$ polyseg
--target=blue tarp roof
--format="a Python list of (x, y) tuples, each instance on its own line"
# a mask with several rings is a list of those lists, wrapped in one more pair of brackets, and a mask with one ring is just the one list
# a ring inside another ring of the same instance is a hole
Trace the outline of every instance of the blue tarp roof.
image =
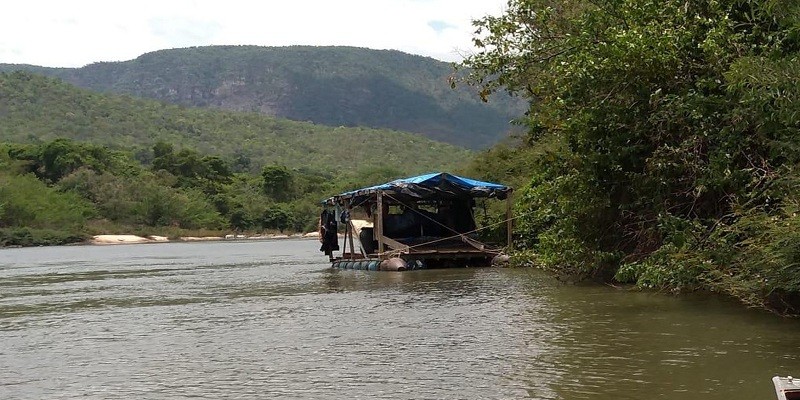
[(418, 199), (462, 198), (466, 197), (470, 198), (481, 197), (505, 199), (512, 188), (496, 183), (480, 181), (447, 173), (440, 172), (399, 179), (382, 184), (346, 192), (330, 198), (325, 201), (326, 204), (335, 204), (342, 200), (349, 200), (351, 204), (357, 204), (369, 199), (381, 191), (393, 196)]

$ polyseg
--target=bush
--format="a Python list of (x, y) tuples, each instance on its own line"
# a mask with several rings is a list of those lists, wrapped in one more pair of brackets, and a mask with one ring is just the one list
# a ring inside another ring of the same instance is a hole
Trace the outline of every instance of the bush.
[(17, 175), (0, 174), (0, 227), (20, 227), (24, 226), (37, 229), (79, 230), (91, 216), (95, 215), (95, 211), (90, 203), (74, 193), (64, 193), (48, 186), (30, 174), (21, 176)]
[(73, 232), (45, 229), (33, 229), (32, 228), (14, 228), (0, 229), (0, 247), (17, 246), (34, 246), (59, 245), (82, 242), (89, 238), (86, 234), (79, 232)]

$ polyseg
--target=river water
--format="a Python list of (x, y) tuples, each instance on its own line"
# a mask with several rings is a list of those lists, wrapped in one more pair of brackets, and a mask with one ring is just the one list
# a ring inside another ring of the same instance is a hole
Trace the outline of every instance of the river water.
[(275, 241), (176, 243), (137, 245), (48, 247), (0, 250), (0, 399), (316, 398), (467, 399), (775, 399), (770, 377), (800, 373), (800, 322), (750, 310), (718, 297), (694, 295), (677, 297), (602, 286), (563, 285), (541, 271), (529, 269), (460, 269), (402, 272), (341, 271), (330, 269), (315, 240), (283, 240)]

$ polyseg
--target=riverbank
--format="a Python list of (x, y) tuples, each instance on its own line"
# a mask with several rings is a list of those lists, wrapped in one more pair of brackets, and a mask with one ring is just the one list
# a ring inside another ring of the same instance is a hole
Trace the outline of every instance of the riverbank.
[(176, 239), (171, 239), (165, 236), (149, 235), (151, 236), (140, 236), (129, 234), (115, 234), (93, 235), (85, 244), (100, 245), (131, 244), (174, 242), (218, 241), (231, 240), (267, 240), (290, 239), (315, 239), (319, 236), (316, 231), (303, 234), (286, 234), (244, 235), (230, 234), (223, 236), (210, 236), (198, 237), (192, 236), (180, 237)]

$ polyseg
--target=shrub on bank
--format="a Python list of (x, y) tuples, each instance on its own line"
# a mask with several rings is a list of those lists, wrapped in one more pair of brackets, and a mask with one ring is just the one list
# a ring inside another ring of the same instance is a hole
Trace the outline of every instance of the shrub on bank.
[(24, 227), (10, 228), (0, 229), (0, 247), (33, 246), (60, 245), (82, 242), (88, 240), (88, 235), (80, 232), (61, 231), (48, 229), (35, 229)]

